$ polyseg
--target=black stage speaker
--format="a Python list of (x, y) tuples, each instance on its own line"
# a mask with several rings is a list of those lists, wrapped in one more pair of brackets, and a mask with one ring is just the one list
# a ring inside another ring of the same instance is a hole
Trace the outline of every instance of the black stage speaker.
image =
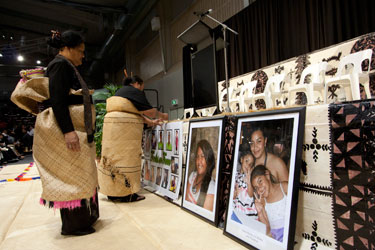
[[(191, 108), (198, 109), (207, 107), (218, 106), (217, 87), (216, 67), (215, 46), (215, 37), (212, 29), (201, 20), (198, 20), (186, 30), (177, 37), (179, 39), (187, 45), (183, 49), (183, 71), (184, 105), (184, 109)], [(202, 46), (208, 39), (211, 40), (211, 45), (205, 46), (207, 47)], [(199, 49), (197, 52), (197, 46)]]
[(191, 54), (191, 58), (192, 82), (193, 104), (194, 109), (208, 108), (209, 107), (217, 106), (218, 101), (217, 86), (216, 70), (215, 57), (215, 47), (213, 43), (205, 48)]

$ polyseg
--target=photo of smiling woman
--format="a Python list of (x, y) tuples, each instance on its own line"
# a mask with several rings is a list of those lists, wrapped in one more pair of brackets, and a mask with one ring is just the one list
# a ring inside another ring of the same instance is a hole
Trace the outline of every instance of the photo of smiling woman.
[(184, 191), (182, 203), (182, 207), (187, 209), (194, 213), (207, 219), (213, 222), (217, 221), (216, 214), (217, 193), (221, 148), (221, 143), (222, 119), (218, 119), (216, 120), (195, 121), (190, 123), (188, 144), (188, 148), (186, 164)]
[(214, 197), (215, 189), (215, 182), (212, 178), (212, 173), (215, 167), (215, 157), (212, 148), (210, 144), (207, 140), (202, 140), (198, 142), (195, 157), (195, 169), (189, 176), (187, 186), (187, 190), (185, 198), (186, 200), (191, 202), (211, 211), (213, 210)]
[(250, 142), (250, 148), (252, 153), (255, 158), (255, 166), (262, 164), (268, 168), (269, 170), (278, 181), (288, 181), (289, 175), (288, 169), (285, 162), (278, 156), (270, 152), (268, 152), (267, 148), (268, 138), (260, 127), (256, 127), (251, 131)]

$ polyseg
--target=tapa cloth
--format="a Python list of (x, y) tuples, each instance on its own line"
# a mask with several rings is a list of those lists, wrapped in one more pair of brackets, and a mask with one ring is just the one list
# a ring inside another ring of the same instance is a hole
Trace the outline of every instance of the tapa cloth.
[(102, 153), (100, 162), (98, 165), (98, 169), (99, 191), (105, 195), (121, 197), (138, 192), (141, 186), (140, 182), (141, 174), (141, 145), (144, 120), (140, 113), (128, 99), (122, 97), (114, 96), (107, 99), (106, 107), (107, 113), (104, 118), (102, 142)]
[[(79, 137), (81, 152), (74, 152), (67, 149), (64, 137), (56, 121), (52, 108), (48, 108), (38, 114), (38, 108), (38, 103), (49, 99), (49, 87), (48, 78), (44, 77), (42, 78), (35, 78), (25, 82), (21, 80), (12, 94), (11, 100), (21, 108), (37, 115), (34, 133), (33, 156), (40, 174), (43, 190), (41, 198), (47, 201), (67, 201), (85, 199), (92, 197), (98, 184), (97, 179), (97, 173), (95, 163), (95, 143), (87, 143), (87, 136), (84, 124), (84, 110), (83, 105), (70, 105), (69, 108), (71, 118), (76, 132)], [(81, 90), (71, 90), (70, 94), (77, 95), (81, 95)], [(95, 110), (92, 104), (92, 111), (95, 115)]]
[(331, 164), (330, 136), (329, 113), (329, 107), (326, 103), (321, 105), (312, 105), (306, 107), (305, 133), (304, 134), (302, 158), (303, 163), (300, 180), (295, 241), (298, 242), (298, 246), (305, 244), (309, 245), (312, 249), (314, 245), (317, 249), (324, 248), (335, 248), (336, 238), (336, 233), (333, 222), (332, 201)]

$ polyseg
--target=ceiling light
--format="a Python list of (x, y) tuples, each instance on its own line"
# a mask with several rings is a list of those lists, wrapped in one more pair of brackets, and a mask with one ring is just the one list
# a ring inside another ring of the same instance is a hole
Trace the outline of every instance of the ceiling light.
[(40, 62), (42, 61), (38, 60), (36, 62), (38, 65), (42, 63)]
[(3, 54), (0, 53), (0, 57), (3, 57)]
[(24, 57), (21, 55), (20, 54), (17, 58), (17, 60), (21, 62), (24, 61)]

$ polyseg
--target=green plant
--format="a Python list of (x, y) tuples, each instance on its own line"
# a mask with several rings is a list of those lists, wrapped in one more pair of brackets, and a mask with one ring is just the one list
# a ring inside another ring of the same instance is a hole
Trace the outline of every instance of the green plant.
[(105, 92), (97, 92), (93, 94), (93, 99), (98, 101), (99, 102), (95, 104), (96, 116), (96, 126), (95, 130), (94, 139), (96, 146), (96, 155), (99, 159), (101, 155), (102, 142), (102, 138), (103, 128), (104, 118), (106, 114), (106, 99), (112, 96), (116, 93), (117, 90), (121, 88), (121, 86), (112, 84), (107, 84), (105, 85), (104, 86)]

